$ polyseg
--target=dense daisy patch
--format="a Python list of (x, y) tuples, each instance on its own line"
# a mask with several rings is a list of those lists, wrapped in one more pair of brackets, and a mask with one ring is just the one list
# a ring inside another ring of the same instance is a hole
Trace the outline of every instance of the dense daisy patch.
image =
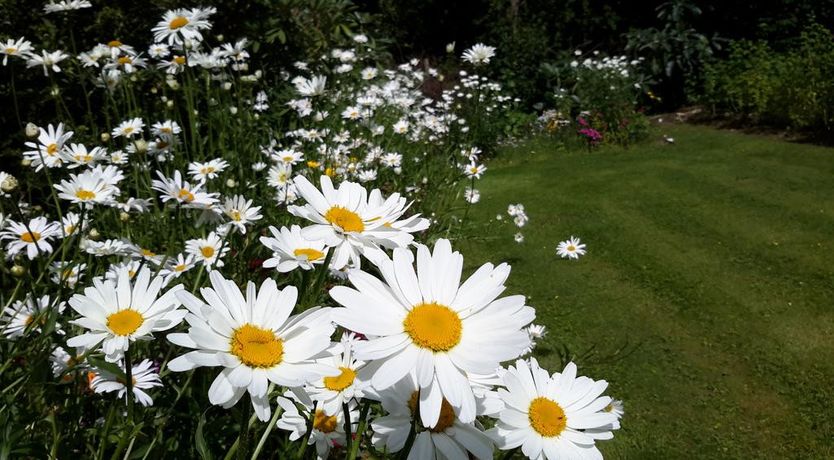
[[(445, 75), (420, 60), (385, 67), (372, 37), (356, 33), (348, 43), (308, 62), (296, 62), (275, 78), (252, 69), (249, 40), (225, 41), (212, 33), (213, 8), (191, 7), (166, 11), (139, 47), (111, 37), (80, 52), (42, 50), (24, 38), (6, 41), (3, 66), (24, 65), (51, 78), (56, 105), (55, 118), (28, 124), (17, 171), (0, 173), (3, 307), (0, 325), (4, 355), (0, 374), (14, 412), (38, 414), (21, 455), (35, 457), (154, 458), (166, 455), (295, 458), (491, 459), (499, 449), (536, 459), (599, 458), (596, 442), (612, 438), (623, 412), (622, 404), (603, 394), (608, 384), (578, 375), (574, 363), (551, 375), (530, 356), (545, 332), (524, 295), (507, 295), (508, 263), (484, 263), (470, 273), (453, 244), (480, 194), (474, 184), (487, 173), (488, 150), (475, 131), (515, 103), (499, 84), (480, 73), (500, 51), (479, 42), (461, 54), (461, 70)], [(60, 86), (88, 84), (97, 104), (83, 119), (62, 106)], [(507, 207), (519, 244), (530, 219), (521, 203)], [(65, 1), (46, 5), (48, 14), (83, 14), (91, 2)], [(585, 253), (585, 245), (573, 237), (558, 247), (558, 255), (575, 260)], [(432, 96), (424, 89), (429, 83), (443, 88)]]

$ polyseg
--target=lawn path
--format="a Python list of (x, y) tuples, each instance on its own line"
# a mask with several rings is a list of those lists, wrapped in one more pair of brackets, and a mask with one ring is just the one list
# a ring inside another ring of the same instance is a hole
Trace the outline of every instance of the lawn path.
[[(607, 148), (590, 153), (567, 153), (547, 139), (534, 139), (502, 151), (478, 186), (482, 199), (470, 212), (477, 227), (460, 246), (471, 269), (487, 260), (513, 264), (508, 292), (526, 294), (550, 332), (538, 350), (540, 361), (557, 371), (562, 346), (571, 350), (582, 372), (610, 381), (610, 394), (626, 401), (624, 428), (613, 442), (601, 444), (605, 456), (615, 458), (834, 458), (834, 418), (829, 415), (834, 399), (834, 150), (701, 127), (679, 125), (662, 127), (677, 143), (649, 142), (631, 149)], [(574, 234), (589, 244), (589, 254), (576, 263), (555, 257), (555, 244)], [(505, 213), (509, 203), (523, 203), (531, 220), (523, 230), (526, 240), (518, 246)], [(505, 224), (484, 225), (502, 213)]]

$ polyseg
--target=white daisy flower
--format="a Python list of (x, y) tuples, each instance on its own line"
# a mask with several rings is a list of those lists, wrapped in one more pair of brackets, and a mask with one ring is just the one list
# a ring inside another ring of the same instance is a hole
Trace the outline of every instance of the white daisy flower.
[(150, 339), (152, 332), (165, 331), (178, 325), (187, 312), (178, 308), (181, 304), (174, 294), (182, 289), (182, 285), (175, 286), (159, 297), (164, 278), (157, 276), (151, 279), (151, 270), (144, 266), (135, 277), (135, 283), (131, 282), (131, 278), (126, 267), (119, 270), (117, 282), (93, 278), (93, 287), (86, 287), (83, 294), (75, 294), (69, 301), (69, 305), (82, 317), (70, 322), (90, 331), (68, 339), (67, 345), (74, 347), (96, 348), (100, 343), (108, 361), (114, 362), (121, 358), (132, 341)]
[(464, 257), (452, 250), (449, 240), (439, 239), (433, 253), (424, 245), (417, 245), (417, 271), (414, 270), (414, 256), (409, 249), (395, 248), (393, 260), (382, 254), (375, 262), (385, 281), (359, 270), (352, 270), (348, 276), (354, 288), (338, 286), (330, 290), (331, 297), (346, 308), (334, 309), (333, 320), (342, 327), (374, 338), (356, 344), (356, 358), (367, 361), (380, 361), (378, 370), (371, 380), (376, 390), (384, 390), (409, 374), (415, 375), (421, 388), (420, 415), (424, 426), (434, 426), (440, 416), (441, 402), (444, 398), (455, 408), (464, 424), (473, 421), (476, 414), (475, 396), (466, 373), (489, 374), (502, 362), (518, 357), (529, 344), (530, 339), (523, 328), (535, 318), (534, 310), (525, 304), (525, 297), (518, 295), (496, 299), (504, 290), (510, 267), (506, 264), (499, 265), (485, 264), (460, 285)]
[(202, 263), (204, 267), (209, 270), (215, 267), (219, 268), (224, 266), (224, 262), (220, 259), (227, 254), (230, 249), (216, 232), (211, 232), (206, 238), (202, 238), (187, 240), (185, 246), (186, 253), (194, 257), (197, 263)]
[[(302, 388), (293, 388), (277, 398), (277, 402), (284, 412), (276, 424), (277, 427), (290, 432), (289, 441), (298, 441), (307, 433), (307, 424), (314, 407), (313, 401)], [(315, 445), (318, 460), (328, 460), (331, 448), (335, 445), (346, 445), (346, 434), (344, 430), (344, 413), (341, 409), (336, 414), (328, 415), (322, 408), (316, 407), (313, 417), (312, 432), (308, 439), (308, 445)], [(358, 413), (355, 402), (349, 406), (349, 416), (353, 425), (358, 418)], [(296, 403), (300, 404), (305, 412), (300, 412)]]
[(31, 149), (23, 153), (24, 159), (29, 160), (35, 171), (40, 171), (45, 166), (49, 168), (60, 166), (62, 162), (60, 153), (64, 149), (65, 143), (72, 137), (73, 132), (64, 132), (64, 125), (60, 123), (55, 127), (51, 124), (47, 125), (47, 129), (39, 128), (38, 143), (26, 142), (25, 145)]
[(407, 199), (395, 193), (385, 199), (377, 188), (368, 193), (360, 184), (347, 181), (341, 183), (338, 189), (334, 188), (330, 178), (323, 174), (320, 179), (321, 192), (303, 176), (296, 176), (294, 183), (299, 193), (308, 203), (304, 206), (288, 206), (288, 212), (314, 222), (311, 226), (302, 229), (302, 235), (306, 238), (316, 240), (320, 239), (335, 250), (331, 267), (337, 269), (345, 266), (349, 261), (358, 267), (360, 263), (360, 255), (371, 256), (382, 252), (381, 248), (407, 247), (414, 239), (411, 233), (427, 229), (429, 221), (416, 214), (403, 220), (399, 220), (409, 206)]
[(467, 202), (471, 204), (479, 203), (480, 197), (480, 192), (476, 189), (470, 187), (464, 190), (464, 197)]
[(195, 44), (202, 41), (203, 37), (200, 31), (212, 27), (207, 18), (216, 12), (216, 8), (211, 7), (207, 8), (178, 9), (166, 11), (162, 18), (152, 30), (154, 33), (154, 40), (158, 42), (166, 42), (170, 45), (183, 45), (187, 43)]
[(222, 209), (223, 214), (229, 218), (228, 224), (239, 230), (242, 234), (246, 234), (246, 225), (250, 225), (255, 221), (259, 220), (263, 217), (260, 213), (261, 206), (252, 206), (254, 200), (248, 200), (239, 194), (233, 197), (227, 198), (224, 203)]
[(173, 178), (167, 178), (162, 172), (157, 171), (158, 180), (153, 180), (152, 188), (158, 191), (162, 194), (161, 198), (163, 202), (174, 200), (188, 207), (204, 208), (213, 204), (219, 200), (216, 197), (219, 193), (207, 193), (202, 191), (203, 184), (197, 184), (193, 186), (188, 182), (183, 181), (180, 171), (176, 170)]
[(129, 139), (137, 135), (141, 136), (144, 126), (144, 121), (140, 118), (133, 118), (133, 119), (122, 121), (117, 127), (112, 130), (111, 134), (114, 138), (123, 137)]
[(216, 178), (228, 165), (227, 161), (220, 159), (214, 159), (204, 163), (200, 162), (191, 162), (188, 167), (190, 176), (195, 180), (201, 183), (203, 183), (210, 179)]
[(91, 1), (85, 0), (62, 0), (57, 2), (50, 2), (44, 5), (43, 9), (46, 14), (58, 12), (64, 12), (77, 10), (92, 7)]
[(67, 262), (55, 261), (49, 268), (52, 273), (51, 280), (57, 284), (63, 284), (73, 290), (79, 281), (80, 282), (87, 267), (86, 263), (79, 264), (74, 262)]
[[(16, 339), (22, 337), (27, 330), (32, 331), (40, 331), (46, 320), (45, 313), (51, 306), (49, 296), (43, 296), (39, 298), (33, 298), (28, 295), (25, 299), (16, 301), (10, 306), (4, 309), (0, 318), (0, 331), (6, 337), (10, 339)], [(60, 313), (66, 305), (62, 302), (54, 307)], [(38, 321), (37, 325), (34, 321)]]
[(56, 73), (60, 73), (61, 69), (58, 64), (69, 57), (69, 55), (59, 50), (52, 52), (48, 52), (42, 49), (41, 54), (29, 54), (27, 62), (27, 67), (32, 67), (43, 66), (44, 76), (48, 76), (49, 75), (48, 71), (51, 70)]
[(474, 163), (470, 163), (470, 164), (463, 167), (463, 171), (467, 178), (471, 178), (480, 179), (483, 174), (487, 169), (485, 165), (481, 164)]
[(601, 459), (602, 455), (595, 445), (595, 440), (612, 439), (611, 427), (617, 422), (617, 415), (602, 410), (611, 402), (611, 397), (601, 396), (608, 383), (604, 381), (595, 381), (589, 378), (576, 375), (577, 369), (574, 363), (569, 363), (562, 373), (555, 373), (551, 376), (546, 370), (540, 368), (536, 360), (532, 357), (529, 362), (520, 359), (503, 374), (503, 381), (506, 389), (499, 389), (499, 395), (507, 406), (500, 413), (496, 427), (488, 431), (502, 451), (520, 447), (524, 455), (531, 459), (552, 460), (567, 458), (588, 459)]
[[(143, 406), (147, 407), (153, 405), (153, 399), (144, 391), (154, 387), (161, 387), (162, 383), (158, 373), (154, 368), (154, 363), (150, 360), (146, 359), (141, 362), (131, 367), (132, 385), (132, 390), (134, 398)], [(95, 393), (107, 393), (117, 391), (117, 397), (121, 399), (126, 396), (127, 389), (122, 376), (115, 375), (103, 369), (94, 369), (94, 376), (90, 382), (91, 388)], [(119, 362), (119, 366), (123, 371), (126, 369), (123, 362)]]
[(83, 357), (85, 350), (82, 348), (77, 348), (75, 354), (70, 354), (63, 348), (59, 346), (51, 354), (49, 360), (51, 364), (54, 378), (61, 377), (61, 383), (69, 383), (73, 381), (74, 377), (71, 371), (76, 370), (82, 370), (88, 368), (83, 362)]
[(31, 42), (22, 37), (17, 40), (12, 39), (8, 39), (4, 42), (0, 42), (0, 53), (4, 54), (3, 61), (3, 65), (6, 66), (9, 56), (15, 56), (25, 58), (31, 53), (32, 49)]
[(298, 387), (324, 376), (338, 376), (339, 370), (315, 361), (334, 354), (331, 348), (330, 337), (334, 331), (328, 308), (313, 308), (291, 317), (297, 298), (297, 289), (291, 285), (279, 291), (274, 280), (266, 279), (257, 290), (254, 283), (249, 282), (244, 295), (234, 281), (225, 279), (216, 270), (210, 274), (211, 288), (202, 288), (201, 293), (207, 304), (188, 292), (182, 291), (179, 297), (191, 313), (185, 317), (190, 326), (188, 333), (169, 333), (168, 338), (173, 344), (195, 349), (169, 362), (168, 367), (177, 373), (203, 366), (220, 366), (224, 368), (211, 385), (208, 394), (210, 403), (230, 408), (248, 391), (257, 416), (264, 421), (268, 420), (271, 412), (267, 392), (269, 382), (288, 387)]
[(10, 240), (6, 247), (7, 256), (13, 257), (20, 253), (25, 251), (27, 257), (31, 260), (35, 259), (40, 253), (47, 254), (51, 253), (54, 249), (48, 240), (61, 235), (61, 225), (57, 222), (48, 222), (46, 218), (41, 216), (32, 219), (26, 224), (16, 222), (9, 220), (6, 228), (0, 234), (0, 240)]
[(80, 245), (82, 250), (89, 254), (100, 257), (114, 255), (128, 255), (131, 251), (132, 246), (130, 242), (125, 240), (110, 239), (100, 242), (87, 239), (82, 239)]
[(308, 97), (322, 95), (325, 89), (327, 78), (326, 76), (317, 75), (307, 79), (300, 76), (295, 78), (292, 82), (295, 86), (297, 91), (301, 96)]
[(495, 47), (485, 45), (479, 42), (463, 52), (462, 59), (476, 66), (490, 63), (491, 58), (495, 56)]
[(578, 258), (586, 253), (586, 245), (581, 243), (580, 239), (573, 236), (568, 240), (560, 242), (557, 247), (557, 254), (563, 258), (577, 260)]
[(277, 163), (270, 168), (267, 174), (268, 174), (267, 182), (269, 185), (278, 189), (283, 189), (292, 183), (292, 168), (290, 165), (283, 163)]
[(279, 230), (273, 226), (268, 227), (273, 237), (260, 236), (260, 242), (273, 252), (273, 256), (263, 262), (263, 268), (275, 268), (278, 272), (285, 273), (298, 268), (305, 270), (310, 270), (324, 262), (328, 250), (323, 240), (309, 240), (303, 237), (299, 225), (294, 225), (290, 228), (284, 227)]
[(194, 267), (196, 264), (194, 255), (188, 254), (184, 254), (180, 253), (174, 259), (169, 259), (165, 266), (160, 271), (160, 276), (164, 276), (166, 285), (172, 280), (177, 278)]
[(101, 147), (95, 147), (88, 151), (86, 147), (82, 144), (77, 144), (73, 143), (67, 148), (60, 151), (60, 154), (63, 161), (66, 162), (69, 169), (73, 169), (82, 166), (87, 166), (91, 167), (107, 158), (107, 153), (105, 149)]
[(334, 415), (343, 410), (343, 404), (348, 403), (355, 399), (360, 400), (364, 395), (364, 390), (368, 385), (367, 379), (361, 378), (360, 373), (365, 363), (353, 357), (353, 348), (358, 339), (355, 334), (345, 331), (340, 340), (343, 350), (341, 354), (326, 358), (322, 362), (340, 370), (340, 375), (332, 377), (325, 377), (304, 387), (313, 401), (318, 401), (318, 408), (322, 409), (326, 415)]
[[(441, 403), (440, 414), (436, 423), (430, 427), (418, 425), (418, 433), (414, 439), (408, 459), (432, 459), (467, 460), (471, 458), (482, 460), (493, 460), (494, 443), (476, 423), (463, 423), (457, 418), (454, 408), (444, 398)], [(420, 389), (414, 376), (409, 375), (375, 397), (380, 400), (387, 415), (375, 419), (372, 424), (372, 442), (377, 449), (389, 452), (398, 452), (403, 449), (410, 433), (414, 415), (418, 408)]]
[(60, 184), (56, 184), (54, 188), (59, 191), (58, 197), (76, 204), (83, 203), (96, 204), (104, 203), (112, 201), (114, 194), (118, 193), (119, 189), (110, 183), (109, 177), (105, 177), (102, 170), (89, 170), (77, 175), (72, 173), (69, 180), (62, 180)]

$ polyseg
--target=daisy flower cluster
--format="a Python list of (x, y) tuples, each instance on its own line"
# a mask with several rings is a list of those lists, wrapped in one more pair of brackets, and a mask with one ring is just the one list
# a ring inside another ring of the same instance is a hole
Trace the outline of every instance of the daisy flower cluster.
[[(463, 193), (470, 204), (479, 200), (473, 183), (486, 172), (483, 135), (514, 101), (497, 82), (466, 70), (448, 77), (416, 60), (391, 68), (381, 67), (373, 39), (363, 34), (309, 62), (297, 62), (267, 85), (261, 72), (250, 70), (249, 40), (225, 41), (211, 31), (215, 8), (193, 7), (166, 11), (148, 34), (148, 44), (129, 44), (112, 37), (76, 55), (39, 50), (23, 38), (4, 43), (9, 66), (18, 58), (50, 75), (56, 87), (82, 79), (96, 83), (86, 123), (72, 114), (56, 92), (56, 121), (29, 126), (20, 149), (21, 172), (0, 173), (0, 236), (4, 293), (0, 328), (5, 388), (24, 412), (54, 424), (45, 446), (57, 439), (77, 455), (153, 458), (171, 452), (223, 452), (253, 459), (268, 448), (276, 457), (399, 457), (415, 459), (490, 459), (497, 450), (519, 450), (530, 459), (599, 458), (598, 441), (612, 438), (622, 415), (622, 406), (604, 394), (608, 383), (579, 375), (573, 362), (551, 374), (529, 355), (546, 333), (523, 295), (506, 295), (510, 265), (485, 263), (470, 273), (450, 241), (449, 204)], [(463, 54), (465, 63), (478, 68), (488, 65), (496, 49), (478, 44)], [(47, 4), (46, 12), (83, 15), (90, 2), (66, 1)], [(529, 222), (522, 204), (507, 209), (518, 228)], [(433, 97), (422, 90), (427, 83), (449, 83)]]

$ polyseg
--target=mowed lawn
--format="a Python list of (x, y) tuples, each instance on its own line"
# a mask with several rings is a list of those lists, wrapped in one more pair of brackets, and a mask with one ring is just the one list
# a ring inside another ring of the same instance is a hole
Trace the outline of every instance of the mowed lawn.
[[(469, 211), (472, 224), (483, 224), (506, 211), (508, 203), (523, 203), (531, 220), (523, 230), (527, 241), (515, 244), (512, 225), (473, 228), (471, 237), (457, 243), (470, 269), (486, 261), (508, 261), (513, 267), (508, 292), (526, 294), (549, 333), (536, 352), (542, 364), (556, 372), (564, 346), (574, 355), (581, 373), (610, 382), (608, 393), (625, 401), (626, 417), (614, 440), (601, 443), (601, 451), (610, 458), (834, 458), (834, 150), (688, 125), (662, 125), (652, 137), (668, 134), (677, 140), (673, 146), (654, 140), (630, 149), (606, 148), (589, 153), (559, 151), (553, 142), (539, 138), (502, 150), (478, 185), (482, 200)], [(556, 258), (555, 245), (574, 234), (588, 244), (588, 255), (576, 262)]]

